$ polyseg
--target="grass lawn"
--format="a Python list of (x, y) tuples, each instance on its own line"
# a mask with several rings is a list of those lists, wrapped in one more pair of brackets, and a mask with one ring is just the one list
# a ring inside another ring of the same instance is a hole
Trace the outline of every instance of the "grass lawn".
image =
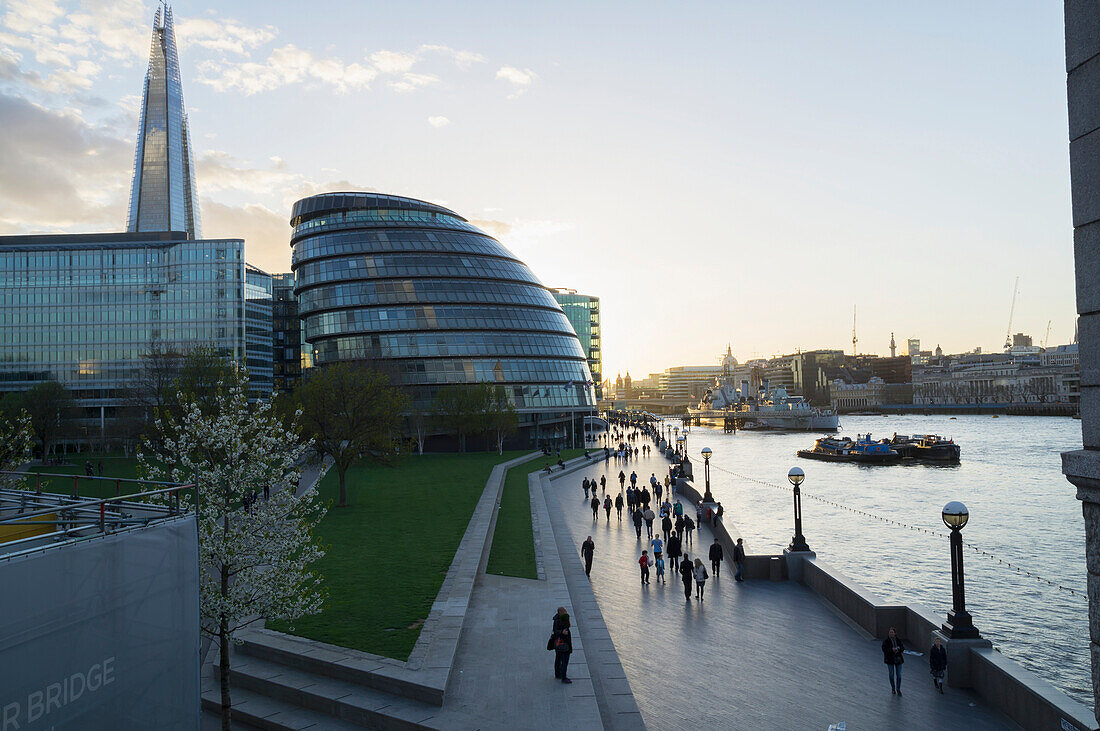
[(313, 568), (322, 575), (329, 594), (322, 614), (296, 619), (292, 629), (285, 623), (267, 622), (272, 629), (406, 661), (433, 604), (493, 466), (527, 452), (507, 452), (503, 455), (478, 453), (411, 456), (395, 468), (366, 465), (351, 468), (347, 475), (349, 507), (338, 508), (338, 478), (335, 470), (330, 470), (319, 487), (321, 500), (333, 505), (316, 530), (328, 552)]
[[(80, 497), (99, 498), (116, 496), (116, 484), (112, 482), (84, 478), (86, 461), (92, 461), (93, 471), (98, 474), (97, 467), (100, 461), (103, 465), (103, 477), (131, 479), (138, 479), (138, 460), (134, 457), (126, 457), (120, 451), (106, 453), (79, 453), (66, 456), (67, 463), (62, 465), (54, 464), (30, 467), (28, 473), (47, 473), (79, 476), (77, 487)], [(41, 478), (42, 491), (71, 494), (73, 490), (73, 480), (61, 478)], [(121, 483), (120, 487), (122, 494), (137, 492), (141, 485)], [(35, 478), (27, 478), (26, 484), (33, 488)]]
[[(486, 573), (532, 579), (537, 579), (537, 575), (528, 479), (529, 474), (543, 469), (548, 458), (542, 457), (509, 469), (506, 476), (489, 558), (486, 569)], [(583, 454), (583, 449), (562, 451), (562, 459), (566, 461)]]

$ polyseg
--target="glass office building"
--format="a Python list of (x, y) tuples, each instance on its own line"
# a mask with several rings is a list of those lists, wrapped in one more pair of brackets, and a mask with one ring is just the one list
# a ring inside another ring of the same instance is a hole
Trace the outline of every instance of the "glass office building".
[(588, 363), (594, 386), (597, 400), (602, 399), (602, 362), (600, 328), (600, 313), (599, 298), (589, 295), (579, 294), (576, 290), (559, 288), (552, 291), (554, 298), (562, 308), (568, 320), (573, 327), (588, 358)]
[(138, 131), (127, 227), (128, 232), (185, 231), (193, 238), (201, 238), (201, 234), (194, 173), (193, 153), (183, 98), (172, 11), (166, 4), (157, 10), (153, 24), (149, 63), (144, 86), (141, 116)]
[(594, 410), (595, 396), (585, 351), (553, 295), (513, 253), (453, 211), (416, 199), (370, 193), (330, 193), (297, 201), (291, 217), (294, 272), (304, 337), (312, 347), (317, 366), (338, 361), (366, 359), (385, 362), (411, 397), (414, 409), (430, 409), (434, 394), (444, 385), (484, 382), (503, 385), (526, 426), (545, 421), (543, 413), (559, 418)]
[[(23, 391), (44, 380), (56, 380), (70, 390), (86, 424), (102, 428), (124, 403), (148, 352), (172, 350), (185, 351), (198, 346), (211, 346), (240, 362), (257, 363), (267, 357), (267, 393), (271, 380), (270, 299), (267, 305), (267, 325), (262, 324), (263, 310), (245, 302), (246, 273), (241, 239), (190, 240), (184, 232), (34, 235), (0, 237), (0, 391)], [(245, 331), (266, 328), (266, 345)], [(263, 283), (256, 280), (248, 284), (250, 294), (258, 295)], [(263, 389), (264, 372), (253, 375), (257, 388)]]
[(271, 275), (251, 265), (246, 264), (244, 289), (245, 311), (246, 366), (248, 371), (250, 392), (257, 397), (270, 399), (273, 389), (273, 283)]
[(299, 381), (303, 370), (311, 365), (311, 350), (302, 338), (301, 321), (299, 316), (298, 299), (294, 292), (295, 278), (293, 273), (272, 274), (273, 291), (273, 361), (274, 391), (280, 392), (293, 390)]

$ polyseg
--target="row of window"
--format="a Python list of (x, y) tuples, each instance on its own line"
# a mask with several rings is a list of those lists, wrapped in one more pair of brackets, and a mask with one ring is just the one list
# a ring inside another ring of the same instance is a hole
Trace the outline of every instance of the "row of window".
[(554, 309), (555, 301), (544, 288), (533, 285), (502, 281), (492, 282), (473, 280), (383, 280), (340, 284), (308, 290), (302, 293), (300, 309), (303, 314), (328, 309), (360, 305), (471, 303), (484, 303), (535, 306)]
[(399, 362), (395, 363), (398, 382), (403, 385), (434, 384), (452, 384), (486, 382), (503, 383), (556, 383), (558, 388), (572, 390), (576, 384), (583, 384), (591, 379), (586, 363), (576, 361), (543, 359), (434, 359)]
[[(596, 404), (592, 389), (576, 386), (570, 389), (566, 389), (559, 385), (505, 385), (505, 392), (517, 409), (539, 409), (556, 408), (567, 409), (591, 407)], [(432, 408), (434, 395), (439, 389), (440, 385), (425, 385), (423, 386), (411, 386), (407, 389), (414, 409), (428, 410)]]
[[(46, 307), (42, 308), (24, 307), (12, 308), (3, 313), (4, 320), (0, 324), (0, 339), (6, 331), (14, 329), (50, 325), (75, 326), (95, 329), (87, 332), (79, 332), (73, 329), (71, 334), (83, 338), (98, 337), (98, 328), (122, 324), (159, 323), (163, 328), (177, 323), (180, 327), (189, 327), (192, 323), (208, 320), (240, 319), (241, 307), (228, 306), (224, 304), (200, 308), (177, 306), (144, 307), (131, 309), (111, 308), (78, 309), (61, 307)], [(270, 331), (270, 318), (266, 319)]]
[(94, 307), (116, 308), (121, 307), (148, 307), (160, 304), (215, 302), (224, 306), (226, 299), (236, 299), (240, 297), (240, 288), (232, 286), (177, 286), (157, 288), (137, 287), (107, 287), (95, 286), (83, 288), (58, 286), (37, 288), (13, 287), (0, 287), (0, 307), (17, 306), (80, 308), (88, 309)]
[(311, 342), (322, 336), (382, 331), (441, 329), (470, 330), (531, 330), (573, 334), (573, 330), (560, 312), (541, 310), (521, 310), (504, 307), (484, 306), (478, 307), (444, 306), (438, 307), (424, 306), (386, 309), (355, 309), (309, 315), (303, 319), (306, 339)]
[(473, 256), (393, 254), (389, 255), (370, 255), (326, 260), (304, 264), (297, 270), (299, 287), (303, 288), (328, 282), (381, 277), (452, 277), (517, 280), (534, 284), (540, 284), (528, 268), (519, 262)]
[(141, 284), (150, 285), (180, 283), (218, 282), (225, 286), (230, 286), (241, 281), (240, 267), (230, 266), (201, 266), (179, 267), (172, 266), (154, 269), (127, 269), (109, 270), (81, 269), (0, 271), (0, 287), (10, 286), (29, 287), (104, 285), (128, 285)]
[(142, 323), (127, 327), (107, 326), (92, 328), (21, 327), (0, 329), (0, 347), (32, 348), (39, 345), (74, 345), (92, 347), (133, 344), (146, 350), (151, 339), (186, 343), (203, 342), (209, 339), (232, 338), (239, 329), (232, 321), (194, 321), (185, 325)]
[(293, 265), (320, 257), (358, 253), (424, 252), (480, 254), (515, 259), (514, 255), (496, 240), (484, 234), (418, 230), (396, 231), (354, 231), (313, 236), (294, 244), (292, 259)]
[(166, 265), (241, 260), (241, 244), (225, 242), (215, 245), (185, 242), (170, 245), (157, 245), (132, 249), (114, 249), (61, 250), (53, 249), (6, 251), (0, 252), (0, 269), (6, 270), (38, 270), (87, 269), (100, 270), (104, 269), (137, 268)]
[(396, 225), (409, 224), (441, 224), (469, 230), (478, 230), (470, 224), (455, 216), (435, 211), (399, 209), (379, 209), (354, 210), (324, 215), (298, 224), (294, 229), (294, 237), (319, 228), (357, 225), (384, 224)]
[(318, 357), (326, 361), (384, 358), (436, 357), (445, 356), (557, 356), (580, 359), (585, 357), (575, 337), (564, 335), (512, 332), (461, 332), (381, 334), (343, 337), (323, 340), (315, 344)]

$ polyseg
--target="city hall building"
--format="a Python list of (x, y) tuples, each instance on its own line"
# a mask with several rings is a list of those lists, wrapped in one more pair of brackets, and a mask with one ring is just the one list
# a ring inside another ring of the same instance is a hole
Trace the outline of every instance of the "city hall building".
[(384, 363), (411, 398), (413, 410), (430, 411), (435, 393), (447, 384), (502, 384), (519, 414), (525, 441), (570, 437), (562, 424), (595, 410), (595, 396), (586, 351), (555, 298), (523, 262), (496, 240), (451, 210), (416, 199), (371, 193), (330, 193), (305, 198), (294, 205), (291, 220), (294, 273), (303, 337), (311, 345), (316, 366), (340, 361), (367, 360)]

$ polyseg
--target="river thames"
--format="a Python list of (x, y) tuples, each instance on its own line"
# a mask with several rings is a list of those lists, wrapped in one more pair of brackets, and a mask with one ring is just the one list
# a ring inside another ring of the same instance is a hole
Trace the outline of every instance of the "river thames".
[[(962, 538), (979, 550), (965, 550), (966, 599), (976, 626), (999, 650), (1092, 708), (1083, 519), (1074, 488), (1060, 472), (1060, 452), (1081, 448), (1080, 422), (1069, 418), (964, 416), (842, 416), (840, 435), (870, 432), (875, 437), (931, 433), (954, 438), (961, 446), (961, 463), (953, 466), (910, 464), (883, 467), (820, 462), (795, 457), (796, 449), (811, 447), (817, 434), (738, 431), (729, 435), (716, 428), (692, 426), (687, 445), (700, 489), (704, 478), (699, 449), (712, 447), (711, 485), (728, 518), (743, 535), (748, 553), (777, 553), (790, 541), (793, 527), (792, 500), (786, 473), (795, 464), (804, 470), (803, 533), (820, 559), (840, 569), (887, 601), (924, 604), (945, 617), (951, 603), (949, 548), (940, 514), (947, 501), (962, 500), (971, 514)], [(1073, 592), (1036, 580), (1036, 574)]]

